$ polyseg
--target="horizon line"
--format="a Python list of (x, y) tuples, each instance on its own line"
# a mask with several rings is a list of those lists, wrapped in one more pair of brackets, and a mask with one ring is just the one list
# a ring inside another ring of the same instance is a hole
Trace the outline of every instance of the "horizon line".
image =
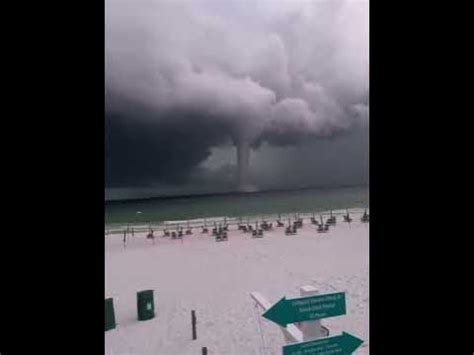
[(138, 197), (114, 199), (109, 200), (105, 199), (105, 204), (136, 202), (144, 201), (157, 200), (178, 199), (182, 198), (205, 197), (229, 196), (265, 194), (265, 193), (278, 192), (300, 191), (309, 190), (325, 190), (342, 188), (361, 187), (369, 187), (369, 182), (364, 184), (346, 185), (334, 186), (330, 187), (320, 186), (312, 186), (292, 188), (277, 189), (266, 189), (255, 191), (247, 192), (235, 190), (224, 191), (220, 192), (211, 192), (207, 193), (203, 192), (199, 193), (194, 193), (170, 195), (159, 195), (147, 197)]

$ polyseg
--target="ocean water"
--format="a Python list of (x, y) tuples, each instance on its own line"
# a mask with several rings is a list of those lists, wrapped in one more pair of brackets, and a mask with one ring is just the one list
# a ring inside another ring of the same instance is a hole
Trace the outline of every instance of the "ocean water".
[(230, 194), (167, 198), (157, 198), (145, 200), (139, 200), (109, 201), (105, 203), (105, 224), (138, 223), (160, 222), (170, 220), (182, 220), (198, 218), (221, 217), (233, 217), (265, 215), (282, 213), (315, 212), (351, 208), (364, 208), (369, 206), (369, 189), (366, 185), (361, 187), (352, 187), (282, 191), (263, 192), (243, 194)]

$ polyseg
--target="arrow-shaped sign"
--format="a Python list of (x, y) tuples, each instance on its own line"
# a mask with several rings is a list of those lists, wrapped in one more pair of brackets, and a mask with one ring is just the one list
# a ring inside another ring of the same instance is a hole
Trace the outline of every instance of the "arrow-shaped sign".
[(342, 293), (337, 293), (322, 295), (318, 295), (294, 299), (288, 300), (284, 297), (265, 312), (262, 316), (284, 327), (288, 324), (292, 323), (319, 319), (332, 317), (346, 314), (345, 293), (341, 292)]
[(353, 353), (363, 342), (362, 340), (343, 331), (342, 335), (310, 341), (287, 345), (283, 347), (283, 355), (324, 355), (328, 354), (349, 355)]

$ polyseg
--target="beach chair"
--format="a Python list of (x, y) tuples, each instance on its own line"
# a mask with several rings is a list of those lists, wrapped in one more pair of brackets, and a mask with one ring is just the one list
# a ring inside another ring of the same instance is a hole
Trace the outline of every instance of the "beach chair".
[(222, 240), (221, 237), (221, 235), (217, 234), (216, 233), (215, 240), (217, 242), (218, 242)]
[(174, 232), (171, 232), (171, 239), (176, 239), (177, 237), (177, 236), (176, 232), (172, 231)]
[(259, 230), (258, 231), (258, 237), (261, 237), (259, 238), (263, 237), (263, 230), (261, 229)]
[(369, 216), (366, 211), (365, 209), (363, 216), (361, 218), (361, 222), (366, 223), (370, 222), (369, 221)]
[(332, 217), (329, 217), (326, 223), (327, 224), (331, 225), (335, 225), (336, 223), (336, 217), (334, 216), (330, 216)]
[(283, 227), (284, 225), (284, 223), (279, 220), (275, 221), (277, 222), (277, 227)]
[(257, 237), (257, 230), (253, 230), (252, 233), (252, 237)]
[(325, 232), (325, 228), (324, 225), (320, 224), (319, 223), (317, 230), (318, 233), (323, 233)]
[(179, 230), (178, 234), (178, 238), (182, 238), (183, 236), (183, 231), (181, 230)]
[(193, 234), (191, 229), (187, 229), (185, 233), (187, 235), (192, 235)]
[(299, 228), (302, 228), (303, 226), (303, 220), (302, 218), (298, 218), (297, 223)]
[(223, 232), (221, 236), (221, 241), (226, 241), (228, 240), (228, 236), (227, 232)]
[(330, 225), (329, 224), (325, 224), (324, 229), (325, 232), (329, 231), (329, 227)]
[(350, 223), (351, 221), (352, 223), (352, 219), (349, 215), (348, 213), (347, 215), (342, 216), (344, 217), (344, 222)]
[(170, 237), (170, 232), (166, 230), (164, 230), (164, 234), (163, 237)]
[(147, 239), (151, 239), (154, 245), (155, 243), (155, 237), (153, 233), (153, 231), (152, 231), (148, 233), (146, 237)]

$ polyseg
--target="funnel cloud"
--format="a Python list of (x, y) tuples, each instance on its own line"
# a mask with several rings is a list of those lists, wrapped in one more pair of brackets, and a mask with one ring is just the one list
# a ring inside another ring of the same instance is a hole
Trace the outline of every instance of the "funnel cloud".
[[(337, 141), (350, 134), (354, 150), (361, 152), (360, 157), (364, 157), (368, 149), (367, 135), (354, 133), (368, 129), (368, 1), (361, 0), (269, 1), (228, 1), (106, 0), (106, 149), (107, 161), (106, 182), (108, 187), (159, 184), (172, 185), (201, 184), (206, 179), (214, 187), (220, 185), (247, 191), (262, 187), (266, 182), (254, 176), (253, 156), (273, 160), (281, 156), (281, 148), (293, 152), (313, 146), (322, 149), (316, 141), (329, 142), (332, 151), (337, 152)], [(216, 151), (229, 149), (234, 146), (235, 156), (226, 164), (209, 168)], [(347, 157), (333, 153), (338, 165)], [(366, 163), (362, 163), (360, 176), (365, 176)], [(316, 169), (308, 169), (316, 175), (325, 173)], [(290, 158), (281, 163), (290, 166)], [(222, 175), (213, 174), (220, 169)]]

